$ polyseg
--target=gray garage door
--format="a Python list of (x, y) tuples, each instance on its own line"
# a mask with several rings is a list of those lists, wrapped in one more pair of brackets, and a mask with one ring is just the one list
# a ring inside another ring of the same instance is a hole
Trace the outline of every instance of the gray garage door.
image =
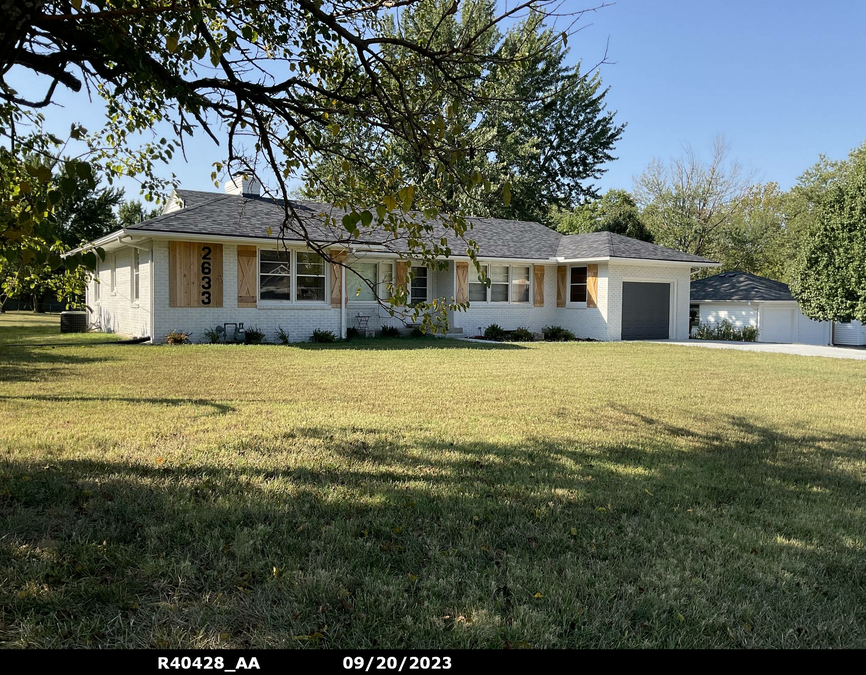
[(622, 320), (622, 340), (669, 339), (670, 301), (670, 283), (649, 283), (623, 282)]

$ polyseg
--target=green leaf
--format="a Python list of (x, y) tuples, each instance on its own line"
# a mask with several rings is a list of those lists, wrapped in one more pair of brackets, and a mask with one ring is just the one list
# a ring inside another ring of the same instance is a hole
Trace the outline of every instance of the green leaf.
[(511, 199), (511, 187), (509, 182), (506, 182), (503, 186), (502, 192), (504, 205), (509, 207)]
[(178, 33), (173, 32), (168, 35), (166, 39), (166, 47), (169, 53), (175, 53), (178, 47), (179, 37)]

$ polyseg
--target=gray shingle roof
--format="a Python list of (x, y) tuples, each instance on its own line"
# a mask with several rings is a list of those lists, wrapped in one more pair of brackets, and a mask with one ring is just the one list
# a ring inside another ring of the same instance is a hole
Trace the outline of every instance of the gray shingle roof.
[(790, 301), (794, 299), (787, 285), (781, 282), (743, 272), (726, 272), (692, 282), (690, 288), (690, 296), (692, 302), (709, 301)]
[(595, 258), (600, 257), (646, 259), (685, 262), (706, 263), (711, 261), (706, 258), (678, 251), (621, 235), (608, 232), (596, 232), (594, 233), (562, 236), (557, 253), (558, 257), (569, 259)]
[[(465, 236), (476, 241), (481, 256), (491, 258), (511, 258), (549, 260), (558, 257), (572, 259), (617, 257), (702, 263), (712, 262), (707, 259), (605, 232), (577, 235), (563, 235), (539, 223), (489, 218), (469, 218), (472, 227)], [(184, 204), (183, 208), (129, 227), (129, 231), (176, 233), (274, 239), (284, 216), (284, 209), (281, 203), (264, 198), (177, 189), (177, 194)], [(345, 212), (329, 205), (305, 201), (292, 201), (304, 226), (315, 240), (326, 242), (338, 240), (346, 232), (330, 230), (324, 224), (321, 213), (329, 213), (338, 223)], [(395, 252), (406, 251), (407, 245), (377, 227), (363, 232), (356, 241), (360, 244), (377, 244)], [(427, 236), (432, 242), (449, 234), (444, 227), (435, 222)], [(455, 245), (453, 253), (459, 255), (465, 252)], [(274, 231), (269, 238), (268, 226)], [(448, 238), (453, 244), (454, 236)]]

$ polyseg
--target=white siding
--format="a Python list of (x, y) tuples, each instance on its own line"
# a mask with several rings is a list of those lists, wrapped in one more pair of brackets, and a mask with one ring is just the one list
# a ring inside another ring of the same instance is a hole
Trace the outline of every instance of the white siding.
[(804, 316), (795, 302), (754, 302), (750, 304), (746, 302), (716, 302), (700, 304), (700, 323), (718, 324), (727, 319), (735, 328), (750, 326), (758, 328), (758, 342), (775, 342), (823, 345), (830, 344), (830, 323), (813, 321)]
[(842, 323), (836, 322), (834, 329), (834, 343), (842, 345), (866, 345), (866, 326), (864, 326), (858, 321), (852, 321), (849, 323)]
[(756, 304), (751, 306), (747, 303), (700, 303), (699, 317), (700, 322), (714, 325), (726, 320), (739, 329), (748, 326), (757, 327), (758, 312)]

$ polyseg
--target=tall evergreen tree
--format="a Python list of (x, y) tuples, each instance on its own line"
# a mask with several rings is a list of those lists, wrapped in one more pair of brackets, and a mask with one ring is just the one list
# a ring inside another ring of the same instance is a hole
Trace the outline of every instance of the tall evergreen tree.
[[(497, 30), (481, 31), (495, 17), (495, 3), (490, 0), (471, 0), (462, 5), (460, 14), (446, 12), (453, 0), (426, 0), (408, 7), (400, 14), (399, 35), (413, 42), (433, 34), (429, 49), (446, 52), (455, 48), (464, 34), (481, 33), (480, 50), (495, 52), (497, 64), (486, 72), (471, 63), (457, 66), (453, 76), (459, 78), (464, 92), (475, 92), (470, 97), (438, 86), (427, 70), (419, 68), (405, 85), (426, 93), (438, 110), (467, 130), (469, 151), (455, 159), (455, 165), (483, 190), (470, 191), (438, 172), (431, 172), (419, 146), (396, 137), (388, 141), (367, 135), (364, 126), (350, 124), (341, 128), (332, 142), (336, 145), (352, 144), (361, 147), (398, 175), (412, 179), (419, 195), (435, 195), (451, 207), (470, 215), (533, 220), (550, 224), (551, 207), (571, 209), (584, 199), (599, 197), (594, 183), (605, 171), (603, 164), (615, 158), (611, 154), (625, 127), (614, 122), (615, 113), (607, 110), (600, 74), (582, 74), (580, 65), (565, 65), (568, 50), (558, 34), (545, 27), (541, 13), (532, 13), (503, 34)], [(306, 194), (319, 199), (352, 187), (344, 182), (343, 163), (334, 157), (323, 160), (306, 177)], [(396, 19), (387, 19), (382, 30), (386, 36), (398, 36)], [(405, 47), (388, 45), (386, 49), (403, 59), (409, 57)], [(482, 106), (472, 102), (490, 98), (498, 103)]]

